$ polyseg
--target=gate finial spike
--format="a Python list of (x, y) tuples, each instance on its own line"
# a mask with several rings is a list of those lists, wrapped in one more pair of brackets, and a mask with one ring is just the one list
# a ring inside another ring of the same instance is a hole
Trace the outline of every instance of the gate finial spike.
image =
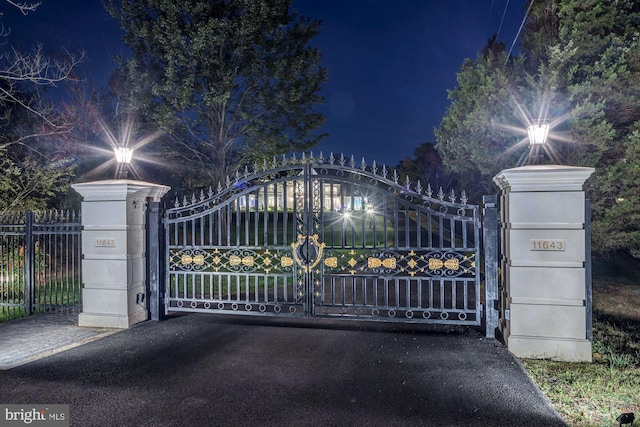
[(367, 165), (364, 157), (362, 157), (361, 164), (361, 169), (364, 171), (366, 171)]
[(397, 171), (395, 168), (393, 171), (393, 180), (395, 184), (398, 184), (398, 176)]
[(372, 164), (372, 171), (374, 175), (376, 175), (378, 170), (375, 159)]
[(227, 175), (226, 178), (226, 188), (229, 188), (231, 185), (231, 181), (229, 175)]
[(262, 172), (263, 170), (263, 172), (267, 170), (267, 163), (266, 159), (267, 158), (263, 159)]
[(386, 166), (386, 165), (383, 164), (382, 174), (383, 178), (387, 179), (388, 172)]
[(461, 192), (461, 196), (460, 198), (462, 203), (466, 205), (468, 201), (465, 190), (462, 190)]
[(329, 164), (333, 165), (335, 162), (335, 158), (333, 152), (331, 152), (329, 157), (328, 160)]
[(406, 189), (409, 191), (411, 190), (410, 186), (411, 182), (410, 184), (410, 179), (408, 175), (406, 175), (405, 184)]
[(199, 201), (203, 201), (205, 198), (203, 189), (201, 189), (200, 192)]
[(346, 162), (346, 158), (345, 160), (344, 155), (345, 154), (341, 153), (339, 162), (341, 166), (344, 166)]
[(323, 153), (324, 152), (320, 151), (318, 159), (318, 161), (320, 164), (324, 163), (324, 158)]
[(213, 191), (211, 186), (209, 186), (208, 191), (208, 196), (210, 199), (213, 195)]
[(223, 188), (221, 183), (222, 182), (218, 181), (217, 191), (218, 193), (222, 192)]
[(355, 168), (356, 163), (355, 162), (354, 156), (352, 155), (351, 154), (350, 162), (350, 166), (351, 168)]
[(444, 193), (442, 187), (440, 186), (437, 196), (440, 201), (444, 201)]
[(456, 197), (455, 192), (453, 189), (451, 189), (449, 197), (449, 199), (452, 203), (456, 201)]
[(273, 158), (272, 164), (272, 168), (275, 169), (277, 166), (277, 160), (275, 155)]
[(430, 184), (431, 183), (428, 183), (427, 188), (427, 196), (430, 198), (432, 198), (433, 193), (432, 188)]
[(176, 208), (180, 207), (180, 203), (178, 197), (177, 195), (174, 201), (174, 208)]
[(248, 166), (245, 165), (244, 174), (244, 176), (245, 178), (249, 176), (250, 175), (249, 171)]
[(416, 187), (416, 191), (418, 194), (422, 194), (423, 189), (421, 183), (421, 182), (418, 178)]
[(183, 206), (187, 206), (188, 204), (187, 198), (186, 195), (183, 195)]

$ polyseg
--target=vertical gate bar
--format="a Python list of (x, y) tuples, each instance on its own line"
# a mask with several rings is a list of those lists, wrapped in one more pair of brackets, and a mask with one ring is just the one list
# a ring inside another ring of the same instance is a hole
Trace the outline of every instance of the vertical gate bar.
[[(282, 243), (284, 244), (291, 243), (288, 240), (288, 215), (289, 217), (288, 210), (288, 198), (287, 196), (288, 192), (287, 185), (287, 181), (282, 181), (282, 188), (283, 210), (283, 228)], [(294, 205), (295, 207), (295, 202)]]
[(235, 230), (234, 228), (235, 236), (235, 245), (240, 247), (241, 243), (241, 232), (242, 228), (241, 217), (241, 209), (239, 199), (236, 199), (233, 204), (234, 208), (235, 220)]
[[(273, 237), (273, 242), (271, 243), (275, 246), (278, 246), (278, 213), (280, 212), (280, 208), (278, 204), (277, 189), (277, 184), (273, 184), (273, 185), (269, 187), (273, 187), (273, 232), (271, 233)], [(267, 190), (265, 188), (265, 194), (267, 194)], [(265, 228), (265, 233), (267, 233), (266, 226)]]
[(324, 218), (325, 212), (324, 188), (324, 180), (319, 180), (318, 183), (319, 210), (318, 214), (319, 216), (319, 224), (318, 224), (320, 236), (320, 241), (325, 242)]
[[(262, 212), (263, 233), (263, 237), (262, 246), (267, 247), (270, 243), (268, 239), (268, 221), (269, 217), (268, 212), (268, 194), (267, 187), (262, 188), (262, 209), (261, 214)], [(260, 196), (260, 192), (258, 189), (257, 195)], [(275, 228), (274, 231), (275, 234)]]
[(250, 244), (250, 218), (251, 214), (250, 203), (250, 195), (252, 194), (247, 194), (244, 196), (245, 198), (244, 221), (245, 225), (244, 224), (245, 234), (245, 241), (244, 245), (247, 246), (251, 245)]
[(409, 208), (407, 204), (404, 204), (404, 216), (405, 238), (405, 247), (407, 247), (411, 246), (411, 242), (410, 235), (411, 228), (409, 212)]
[(432, 214), (428, 214), (428, 246), (429, 248), (433, 248), (433, 216)]
[(451, 294), (452, 304), (451, 308), (456, 310), (457, 306), (457, 280), (453, 279), (451, 283)]
[[(483, 239), (482, 243), (484, 251), (485, 287), (485, 333), (487, 338), (495, 338), (498, 325), (498, 253), (499, 249), (498, 236), (498, 218), (497, 195), (485, 195), (483, 198), (483, 208), (482, 233)], [(477, 278), (479, 275), (478, 269), (481, 264), (477, 261), (476, 274)], [(476, 230), (481, 226), (476, 225)], [(480, 242), (476, 242), (476, 248)], [(481, 298), (477, 294), (476, 299)]]
[(411, 294), (411, 285), (412, 279), (410, 279), (407, 281), (406, 290), (405, 301), (405, 305), (407, 309), (410, 308), (411, 304), (410, 302)]
[[(332, 216), (336, 211), (335, 204), (334, 187), (334, 183), (330, 181), (329, 185), (330, 193), (330, 211)], [(331, 220), (329, 225), (330, 229), (330, 239), (329, 246), (334, 247), (335, 247), (334, 236), (334, 225), (335, 221)]]
[(456, 240), (455, 233), (456, 223), (455, 219), (451, 218), (450, 220), (449, 218), (450, 234), (450, 247), (454, 248), (455, 246), (456, 248)]
[(24, 264), (25, 302), (27, 314), (33, 315), (34, 295), (34, 234), (33, 236), (34, 219), (35, 215), (33, 211), (27, 211), (25, 214), (25, 229), (24, 252)]
[[(351, 190), (350, 211), (352, 215), (355, 213), (355, 196), (356, 192), (355, 185), (352, 183), (350, 184)], [(351, 220), (348, 225), (349, 225), (351, 236), (351, 248), (357, 247), (356, 246), (356, 240), (355, 225), (352, 220)]]
[(463, 235), (462, 248), (466, 249), (469, 247), (468, 242), (468, 226), (471, 224), (467, 221), (463, 222), (462, 223), (462, 233)]
[(352, 276), (352, 290), (351, 288), (352, 294), (352, 305), (355, 306), (357, 302), (357, 280), (356, 276)]
[(416, 244), (417, 247), (422, 247), (422, 226), (421, 221), (422, 217), (421, 213), (418, 209), (414, 209), (414, 210), (416, 217), (416, 239), (417, 237)]
[(399, 232), (398, 227), (398, 202), (395, 200), (393, 200), (393, 229), (394, 239), (393, 243), (396, 248), (399, 246), (399, 240), (398, 236)]

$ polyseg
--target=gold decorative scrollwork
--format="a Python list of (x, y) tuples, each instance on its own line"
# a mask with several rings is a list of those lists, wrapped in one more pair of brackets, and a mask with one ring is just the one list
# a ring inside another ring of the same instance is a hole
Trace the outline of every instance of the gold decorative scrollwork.
[(383, 267), (389, 269), (395, 269), (397, 266), (396, 260), (394, 257), (386, 258), (382, 259), (373, 257), (368, 257), (368, 268), (373, 269), (371, 268), (376, 268)]
[(429, 270), (433, 270), (440, 269), (442, 268), (444, 264), (442, 260), (433, 258), (430, 258), (428, 261), (428, 266)]
[(449, 270), (459, 270), (460, 266), (460, 260), (456, 258), (449, 259), (443, 262), (441, 259), (430, 258), (428, 262), (428, 267), (431, 271), (443, 268), (443, 267)]
[(459, 259), (455, 258), (447, 260), (444, 263), (445, 268), (449, 269), (450, 270), (458, 270), (459, 268)]
[(325, 243), (318, 242), (319, 236), (315, 234), (308, 236), (299, 234), (297, 241), (292, 243), (291, 246), (293, 250), (293, 256), (297, 264), (303, 271), (308, 272), (312, 270), (322, 259)]
[(292, 266), (294, 261), (293, 260), (291, 257), (290, 257), (285, 256), (281, 257), (281, 267), (286, 268), (286, 267), (290, 267)]
[(181, 261), (182, 265), (188, 265), (192, 263), (200, 266), (204, 265), (204, 255), (197, 255), (193, 256), (185, 254), (183, 254), (181, 258)]
[(324, 260), (324, 265), (330, 268), (336, 268), (338, 265), (338, 261), (337, 257), (329, 257)]

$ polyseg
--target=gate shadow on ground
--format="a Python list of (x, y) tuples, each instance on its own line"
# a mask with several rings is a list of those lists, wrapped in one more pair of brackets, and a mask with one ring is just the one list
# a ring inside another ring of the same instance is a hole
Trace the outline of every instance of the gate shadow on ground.
[[(292, 328), (337, 330), (350, 331), (395, 333), (428, 334), (445, 334), (460, 335), (465, 334), (482, 335), (484, 328), (480, 327), (467, 326), (412, 323), (406, 321), (398, 322), (371, 321), (348, 317), (331, 319), (294, 317), (290, 318), (257, 316), (203, 314), (209, 316), (214, 321), (221, 324), (253, 326), (257, 327), (264, 326)], [(186, 314), (171, 314), (168, 319), (177, 316), (182, 316)]]

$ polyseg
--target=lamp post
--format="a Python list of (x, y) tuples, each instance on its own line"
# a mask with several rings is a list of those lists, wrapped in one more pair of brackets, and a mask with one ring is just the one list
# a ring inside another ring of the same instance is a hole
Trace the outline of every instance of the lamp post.
[(129, 166), (132, 160), (133, 156), (133, 149), (126, 147), (115, 147), (114, 152), (116, 160), (116, 167), (115, 178), (118, 179), (127, 178), (128, 174)]

